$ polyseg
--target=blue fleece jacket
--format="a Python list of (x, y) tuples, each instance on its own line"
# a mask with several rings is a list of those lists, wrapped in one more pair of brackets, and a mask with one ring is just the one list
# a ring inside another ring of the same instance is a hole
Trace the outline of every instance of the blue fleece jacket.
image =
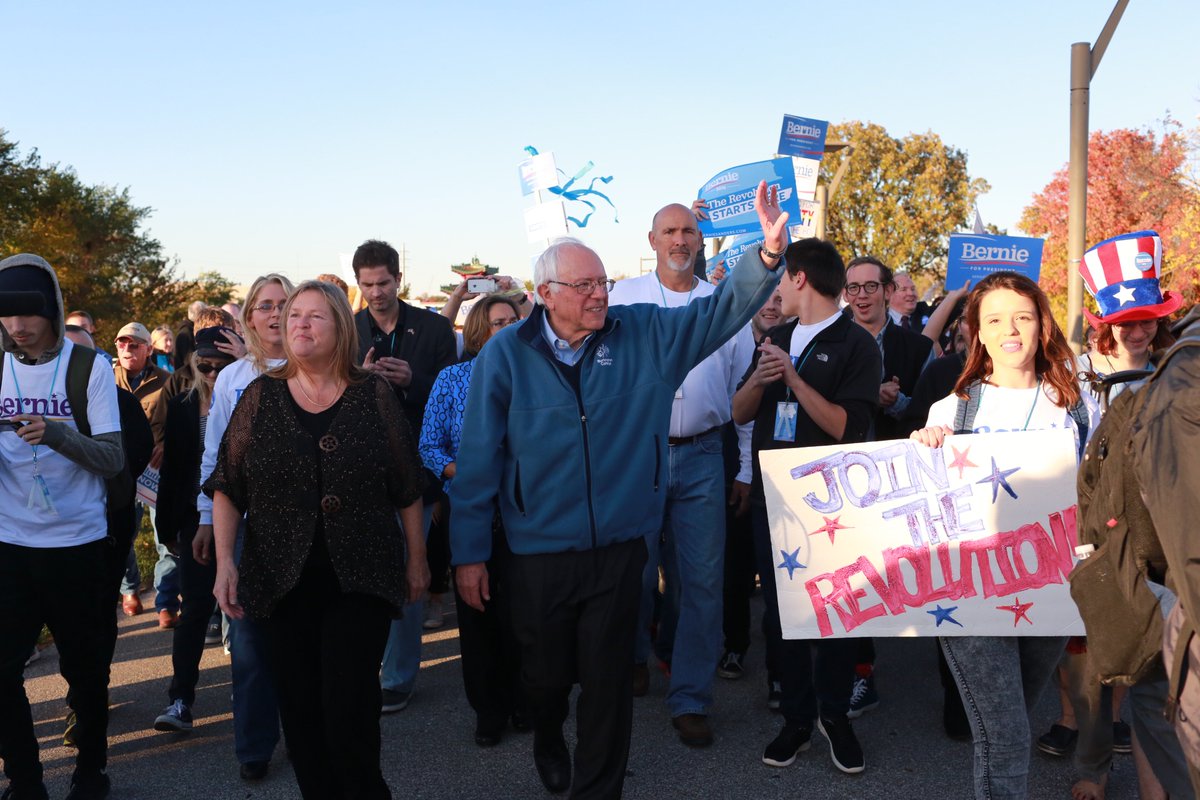
[(452, 561), (455, 565), (485, 562), (491, 555), (493, 510), (499, 509), (511, 551), (520, 555), (586, 550), (632, 540), (661, 527), (664, 508), (669, 423), (673, 394), (688, 372), (746, 324), (774, 289), (784, 266), (768, 271), (758, 257), (746, 258), (714, 294), (679, 308), (665, 309), (649, 304), (610, 307), (605, 326), (588, 341), (574, 381), (555, 360), (541, 332), (544, 310), (540, 305), (527, 320), (496, 333), (476, 358), (467, 402), (456, 476), (450, 488)]

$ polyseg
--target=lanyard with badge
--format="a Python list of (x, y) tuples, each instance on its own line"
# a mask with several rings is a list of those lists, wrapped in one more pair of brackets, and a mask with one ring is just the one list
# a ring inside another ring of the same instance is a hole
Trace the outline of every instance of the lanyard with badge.
[[(786, 387), (785, 400), (777, 402), (774, 430), (774, 440), (784, 442), (795, 442), (796, 432), (796, 425), (799, 407), (797, 402), (791, 399), (790, 387)], [(797, 374), (801, 372), (807, 360), (815, 348), (817, 343), (814, 339), (808, 346), (802, 357), (791, 357), (791, 362)]]
[[(1029, 410), (1025, 423), (1020, 430), (1027, 431), (1041, 394), (1041, 388), (1042, 380), (1039, 376), (1037, 380), (1036, 389), (1033, 402)], [(987, 381), (991, 379), (989, 374), (980, 385), (980, 405), (982, 405), (983, 395), (987, 385)]]
[[(33, 468), (33, 482), (27, 503), (27, 509), (40, 509), (46, 511), (52, 516), (58, 517), (58, 513), (52, 501), (48, 487), (40, 471), (40, 465), (38, 455), (39, 445), (35, 444), (32, 448)], [(23, 400), (16, 372), (14, 359), (10, 352), (9, 357), (10, 362), (9, 373), (12, 377), (14, 387), (17, 395), (18, 409), (22, 408)], [(49, 392), (53, 393), (57, 384), (57, 375), (62, 360), (61, 353), (55, 358), (55, 366)]]
[[(655, 275), (662, 300), (662, 307), (665, 309), (670, 308), (667, 304), (667, 302), (661, 278), (655, 272)], [(699, 279), (693, 276), (693, 282), (682, 307), (686, 307), (690, 302), (692, 294), (699, 283)], [(674, 399), (679, 400), (684, 399), (683, 386), (681, 383), (675, 392)]]

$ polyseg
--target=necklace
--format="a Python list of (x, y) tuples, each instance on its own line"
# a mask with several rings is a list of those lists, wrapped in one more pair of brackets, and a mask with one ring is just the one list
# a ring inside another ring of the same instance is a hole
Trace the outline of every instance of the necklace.
[[(1034, 399), (1027, 416), (1025, 423), (1020, 430), (1027, 431), (1035, 409), (1039, 400), (1041, 392), (1040, 388), (1042, 383), (1042, 378), (1038, 376), (1035, 388), (1037, 390), (1034, 395)], [(982, 402), (983, 394), (987, 384), (985, 382), (980, 385), (980, 401)], [(990, 379), (990, 374), (985, 380)]]
[(338, 398), (340, 394), (340, 381), (335, 382), (334, 396), (327, 402), (320, 402), (310, 397), (303, 387), (303, 383), (298, 373), (296, 376), (296, 384), (307, 401), (314, 406), (322, 409), (327, 408), (332, 405)]
[[(662, 282), (660, 277), (655, 272), (655, 276), (660, 290), (660, 295), (662, 299), (664, 308), (668, 308), (668, 307)], [(691, 296), (699, 282), (699, 279), (693, 276), (693, 280), (684, 303), (685, 306), (689, 304)]]

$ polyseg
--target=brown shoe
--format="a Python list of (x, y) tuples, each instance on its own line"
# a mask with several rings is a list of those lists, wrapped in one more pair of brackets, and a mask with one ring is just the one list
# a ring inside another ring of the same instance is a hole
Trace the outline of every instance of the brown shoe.
[(174, 629), (178, 622), (178, 612), (164, 609), (158, 612), (158, 616), (159, 628), (165, 630)]
[(633, 682), (632, 695), (635, 697), (642, 697), (647, 694), (649, 687), (649, 672), (646, 663), (635, 663), (633, 666)]
[(678, 731), (681, 742), (690, 747), (706, 747), (712, 744), (713, 740), (712, 730), (705, 715), (697, 714), (683, 714), (672, 719), (672, 724)]
[(135, 594), (123, 595), (122, 604), (123, 613), (127, 616), (134, 616), (143, 612), (143, 607), (138, 594), (134, 593)]

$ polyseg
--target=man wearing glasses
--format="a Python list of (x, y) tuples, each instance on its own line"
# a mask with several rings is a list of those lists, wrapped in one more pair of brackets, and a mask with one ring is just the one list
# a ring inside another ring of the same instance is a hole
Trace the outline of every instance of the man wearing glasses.
[[(148, 421), (152, 419), (159, 397), (170, 378), (169, 372), (151, 363), (151, 337), (148, 329), (139, 322), (130, 322), (120, 329), (115, 341), (117, 357), (113, 367), (117, 386), (132, 393), (139, 401)], [(178, 566), (176, 558), (165, 545), (159, 543), (156, 535), (156, 546), (159, 557), (154, 570), (155, 603), (160, 629), (174, 629), (180, 610)], [(154, 508), (139, 503), (136, 517), (138, 528), (144, 512), (149, 509), (152, 527), (155, 521)], [(132, 591), (136, 598), (137, 588)]]
[(661, 529), (667, 490), (671, 401), (689, 371), (743, 328), (776, 286), (785, 243), (787, 217), (762, 183), (757, 189), (755, 205), (766, 240), (757, 257), (748, 256), (714, 294), (675, 309), (646, 304), (609, 307), (610, 280), (598, 255), (576, 239), (557, 240), (535, 264), (537, 307), (527, 320), (497, 333), (476, 360), (466, 408), (458, 471), (451, 489), (451, 539), (458, 587), (465, 602), (481, 611), (490, 598), (485, 562), (491, 557), (492, 516), (498, 508), (512, 553), (508, 576), (513, 629), (522, 650), (523, 675), (534, 726), (534, 761), (545, 788), (559, 794), (572, 785), (572, 764), (562, 732), (572, 684), (581, 684), (573, 798), (618, 797), (621, 793), (630, 744), (634, 642), (646, 539)]

